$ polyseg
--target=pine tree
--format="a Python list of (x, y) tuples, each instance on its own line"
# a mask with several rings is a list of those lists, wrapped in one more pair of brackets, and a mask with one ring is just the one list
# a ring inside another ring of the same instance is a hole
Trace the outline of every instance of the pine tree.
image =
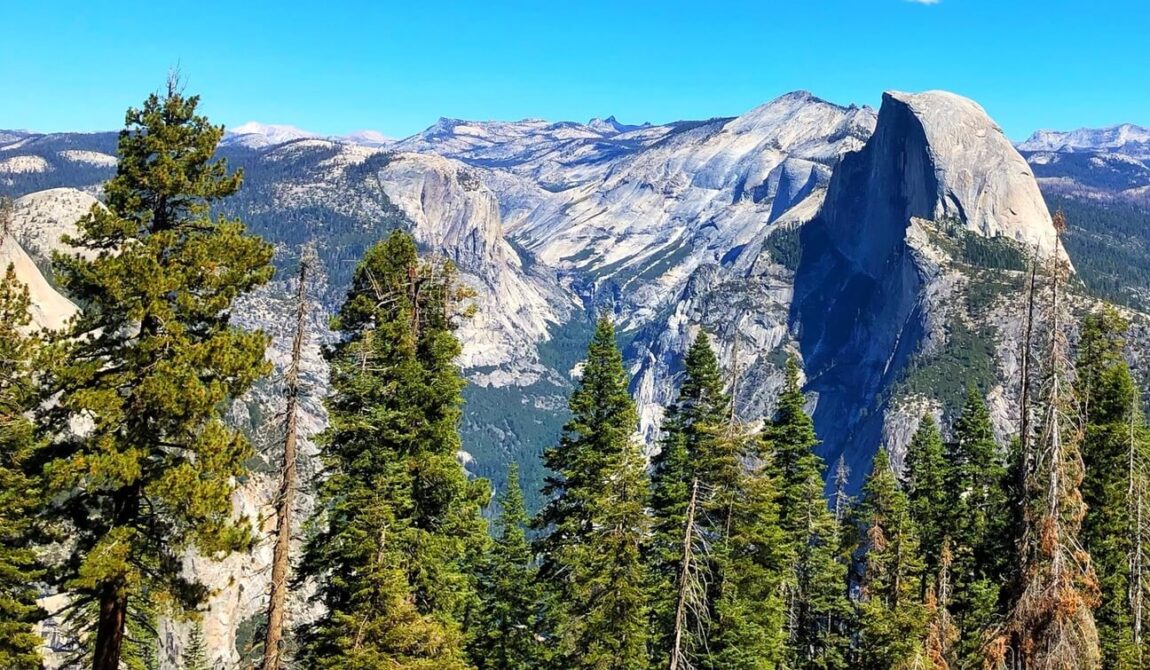
[(461, 618), (473, 601), (474, 583), (465, 570), (486, 541), (486, 529), (478, 510), (488, 495), (484, 481), (469, 482), (457, 459), (463, 380), (455, 363), (461, 347), (453, 332), (462, 296), (451, 263), (419, 259), (413, 238), (397, 231), (367, 251), (332, 327), (342, 336), (329, 352), (332, 391), (328, 399), (329, 426), (320, 439), (324, 478), (298, 576), (317, 580), (315, 599), (324, 606), (324, 614), (299, 630), (301, 666), (311, 668), (348, 668), (400, 670), (460, 670), (467, 667)]
[(33, 626), (44, 614), (36, 604), (37, 591), (34, 584), (42, 578), (31, 541), (32, 521), (40, 495), (38, 480), (27, 473), (27, 462), (36, 445), (32, 422), (26, 416), (36, 403), (33, 373), (40, 338), (26, 332), (31, 323), (28, 290), (17, 278), (13, 267), (9, 266), (0, 282), (0, 667), (22, 670), (40, 669), (42, 663), (39, 654), (40, 641)]
[(794, 668), (844, 668), (847, 641), (843, 623), (850, 610), (846, 592), (846, 566), (839, 560), (840, 548), (839, 524), (835, 520), (823, 495), (823, 460), (813, 451), (818, 443), (812, 420), (804, 411), (805, 401), (799, 383), (798, 364), (792, 359), (787, 362), (785, 387), (779, 397), (777, 415), (764, 431), (764, 445), (778, 491), (779, 520), (785, 543), (790, 552), (791, 569), (785, 579), (787, 642), (787, 666)]
[(785, 626), (782, 587), (789, 574), (791, 553), (779, 524), (778, 493), (759, 440), (733, 433), (728, 438), (714, 442), (712, 454), (700, 458), (701, 465), (709, 468), (708, 480), (713, 489), (702, 507), (711, 540), (709, 577), (711, 581), (709, 627), (705, 647), (707, 651), (698, 666), (710, 670), (748, 670), (777, 667), (784, 661)]
[(925, 666), (927, 655), (925, 644), (929, 614), (919, 594), (922, 566), (919, 556), (918, 538), (905, 494), (900, 489), (885, 450), (879, 450), (866, 483), (858, 517), (865, 529), (860, 604), (858, 667), (867, 670), (908, 670)]
[(1082, 324), (1077, 363), (1076, 396), (1086, 420), (1081, 450), (1084, 468), (1082, 495), (1087, 511), (1082, 523), (1081, 539), (1083, 546), (1092, 558), (1099, 581), (1101, 600), (1095, 615), (1104, 668), (1122, 670), (1140, 667), (1131, 594), (1131, 557), (1135, 550), (1135, 540), (1141, 532), (1134, 517), (1137, 501), (1132, 499), (1142, 477), (1139, 466), (1144, 460), (1144, 446), (1136, 439), (1132, 452), (1129, 426), (1140, 424), (1137, 389), (1122, 354), (1128, 323), (1113, 307), (1086, 316)]
[[(651, 506), (653, 521), (652, 538), (646, 551), (651, 583), (650, 596), (653, 626), (652, 657), (657, 667), (662, 665), (671, 652), (682, 575), (684, 536), (690, 498), (695, 497), (699, 508), (714, 489), (705, 468), (699, 471), (698, 462), (715, 449), (714, 442), (723, 438), (723, 428), (728, 420), (730, 399), (723, 391), (722, 373), (707, 336), (701, 331), (686, 354), (684, 379), (675, 405), (670, 407), (664, 421), (660, 452), (652, 459), (652, 481)], [(700, 646), (700, 640), (680, 639), (679, 648)], [(700, 556), (693, 562), (697, 569), (706, 570), (707, 562)], [(698, 625), (690, 625), (687, 638), (699, 637)], [(704, 549), (705, 542), (688, 545), (694, 554)], [(701, 514), (693, 525), (701, 529), (704, 521)], [(692, 609), (691, 616), (696, 617), (703, 613)], [(697, 495), (695, 482), (703, 493)]]
[[(62, 287), (85, 309), (57, 342), (46, 391), (58, 401), (42, 425), (54, 442), (43, 453), (51, 517), (71, 524), (70, 559), (56, 575), (79, 603), (95, 601), (93, 665), (98, 670), (118, 670), (127, 622), (144, 597), (184, 609), (202, 602), (207, 591), (182, 571), (182, 558), (190, 547), (212, 557), (248, 547), (252, 538), (248, 521), (233, 519), (232, 494), (251, 450), (246, 439), (224, 422), (224, 409), (266, 372), (266, 336), (231, 325), (229, 313), (236, 297), (271, 278), (271, 246), (246, 232), (241, 222), (210, 214), (210, 205), (236, 192), (242, 175), (228, 172), (224, 160), (212, 158), (224, 131), (196, 113), (199, 98), (185, 96), (173, 79), (164, 95), (152, 94), (140, 109), (129, 110), (120, 139), (117, 175), (105, 185), (106, 207), (96, 207), (78, 223), (79, 235), (68, 242), (90, 254), (54, 258)], [(87, 424), (82, 432), (67, 429), (79, 416)]]
[(195, 621), (192, 625), (187, 644), (181, 657), (181, 670), (209, 670), (206, 646), (200, 621)]
[(941, 566), (941, 555), (944, 545), (953, 533), (951, 525), (953, 500), (948, 495), (947, 483), (953, 478), (938, 425), (930, 414), (925, 414), (907, 449), (904, 484), (912, 515), (920, 536), (924, 566), (921, 590), (923, 598), (929, 589), (929, 581), (937, 575)]
[[(990, 414), (983, 397), (974, 389), (969, 389), (962, 412), (954, 425), (954, 441), (948, 449), (947, 507), (950, 513), (945, 523), (949, 527), (953, 559), (950, 569), (953, 585), (952, 612), (960, 634), (956, 652), (960, 667), (977, 668), (981, 666), (986, 643), (985, 632), (999, 619), (1002, 586), (1006, 583), (1010, 565), (1008, 558), (1013, 549), (1009, 542), (1009, 510), (1007, 496), (1007, 471), (1004, 454), (995, 440)], [(937, 562), (929, 568), (937, 570)]]
[(546, 659), (545, 649), (536, 638), (540, 625), (544, 593), (538, 579), (531, 547), (526, 535), (528, 519), (520, 486), (518, 465), (512, 463), (507, 478), (505, 491), (499, 500), (501, 511), (497, 524), (498, 534), (480, 568), (478, 619), (474, 626), (476, 634), (469, 644), (469, 651), (473, 664), (480, 670), (530, 670), (543, 667)]
[[(1083, 474), (1080, 418), (1068, 384), (1073, 374), (1066, 331), (1067, 318), (1064, 291), (1069, 272), (1068, 263), (1055, 255), (1048, 273), (1049, 295), (1045, 317), (1044, 378), (1039, 396), (1041, 415), (1036, 436), (1023, 440), (1023, 530), (1020, 545), (1019, 587), (1004, 633), (992, 648), (991, 661), (1003, 662), (1009, 654), (1029, 670), (1081, 670), (1098, 668), (1101, 662), (1097, 631), (1092, 612), (1098, 601), (1098, 586), (1088, 553), (1083, 548), (1078, 537), (1085, 510), (1080, 489)], [(1056, 231), (1065, 229), (1064, 217), (1055, 215)]]
[(647, 667), (648, 618), (646, 576), (640, 550), (648, 532), (648, 520), (644, 511), (649, 485), (640, 448), (633, 436), (639, 418), (627, 388), (627, 378), (610, 319), (601, 317), (590, 345), (580, 382), (569, 402), (572, 415), (558, 446), (545, 451), (545, 463), (552, 473), (543, 492), (550, 497), (536, 523), (548, 532), (540, 544), (543, 554), (542, 575), (558, 589), (551, 621), (563, 668), (595, 670), (629, 670)]
[(301, 397), (300, 372), (303, 345), (307, 332), (306, 320), (308, 308), (307, 292), (309, 267), (314, 263), (313, 249), (307, 249), (301, 256), (297, 282), (295, 327), (289, 364), (285, 376), (283, 442), (284, 449), (279, 474), (279, 489), (275, 501), (276, 519), (266, 624), (264, 633), (262, 670), (280, 670), (284, 661), (284, 636), (294, 510), (297, 489), (298, 427), (299, 402)]

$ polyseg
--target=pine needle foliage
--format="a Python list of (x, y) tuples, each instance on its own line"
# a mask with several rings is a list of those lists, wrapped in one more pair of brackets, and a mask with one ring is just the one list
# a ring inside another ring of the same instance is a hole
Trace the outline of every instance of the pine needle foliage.
[(327, 401), (330, 423), (320, 440), (323, 470), (317, 508), (298, 574), (317, 581), (315, 600), (324, 606), (324, 615), (299, 629), (299, 662), (307, 668), (359, 668), (365, 670), (463, 670), (467, 667), (463, 618), (474, 602), (473, 562), (487, 542), (486, 525), (478, 511), (489, 495), (485, 481), (469, 481), (459, 462), (462, 377), (455, 362), (461, 347), (454, 333), (466, 292), (459, 287), (454, 266), (446, 261), (420, 259), (412, 236), (399, 230), (369, 249), (357, 268), (348, 294), (332, 325), (341, 338), (329, 351), (332, 391)]
[(36, 601), (38, 595), (35, 583), (43, 578), (32, 543), (33, 521), (41, 495), (39, 480), (28, 472), (28, 461), (36, 446), (33, 424), (27, 415), (37, 405), (34, 372), (41, 343), (39, 336), (28, 332), (31, 324), (28, 288), (17, 278), (13, 267), (9, 266), (0, 280), (0, 667), (16, 670), (33, 670), (42, 667), (38, 651), (40, 641), (32, 626), (44, 615)]
[(627, 388), (627, 377), (611, 320), (599, 318), (578, 387), (568, 401), (572, 415), (558, 446), (545, 451), (545, 463), (552, 472), (543, 493), (549, 498), (536, 524), (546, 532), (539, 545), (543, 555), (541, 575), (555, 590), (549, 626), (559, 657), (559, 667), (583, 670), (635, 670), (646, 668), (649, 617), (646, 568), (640, 551), (649, 533), (649, 519), (645, 512), (650, 487), (640, 446), (634, 437), (639, 418)]
[(231, 310), (237, 296), (270, 280), (272, 248), (246, 231), (242, 222), (211, 214), (211, 206), (239, 189), (242, 177), (213, 156), (224, 131), (197, 112), (199, 97), (185, 95), (174, 79), (163, 93), (150, 95), (141, 108), (129, 110), (120, 136), (117, 174), (105, 185), (106, 207), (95, 207), (79, 221), (76, 239), (65, 240), (86, 254), (55, 256), (54, 264), (61, 286), (84, 309), (55, 343), (46, 392), (57, 401), (42, 424), (53, 443), (41, 453), (51, 506), (47, 514), (69, 526), (70, 556), (54, 577), (74, 596), (78, 613), (85, 602), (96, 602), (91, 651), (96, 670), (118, 670), (126, 624), (142, 600), (177, 612), (200, 604), (207, 590), (182, 570), (184, 556), (191, 548), (214, 558), (249, 546), (252, 538), (248, 520), (233, 518), (232, 496), (251, 451), (248, 441), (223, 419), (228, 405), (267, 372), (265, 335), (232, 325)]

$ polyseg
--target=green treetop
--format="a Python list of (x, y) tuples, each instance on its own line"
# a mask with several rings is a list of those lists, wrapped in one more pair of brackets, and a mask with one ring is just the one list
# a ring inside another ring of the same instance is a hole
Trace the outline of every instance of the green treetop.
[(1139, 393), (1127, 364), (1122, 355), (1128, 323), (1115, 309), (1109, 308), (1086, 316), (1082, 324), (1076, 367), (1076, 397), (1086, 419), (1081, 449), (1084, 466), (1082, 494), (1086, 509), (1080, 538), (1095, 567), (1101, 596), (1100, 604), (1094, 613), (1104, 668), (1122, 670), (1144, 667), (1145, 643), (1139, 640), (1134, 615), (1145, 596), (1136, 585), (1140, 580), (1141, 559), (1138, 541), (1147, 531), (1136, 520), (1145, 493), (1148, 449), (1139, 404)]
[(533, 554), (526, 533), (528, 519), (519, 480), (519, 466), (513, 463), (508, 473), (505, 492), (499, 499), (501, 513), (496, 525), (498, 534), (479, 570), (479, 605), (474, 626), (475, 634), (469, 646), (470, 657), (478, 670), (530, 670), (543, 667), (546, 650), (537, 638), (544, 601), (542, 585), (537, 580)]
[(633, 435), (639, 418), (627, 388), (627, 378), (611, 321), (604, 316), (597, 324), (579, 384), (569, 402), (572, 415), (558, 446), (545, 451), (545, 463), (552, 472), (543, 493), (552, 497), (542, 511), (537, 524), (548, 533), (539, 545), (545, 554), (541, 573), (558, 589), (550, 624), (564, 668), (596, 670), (634, 670), (647, 667), (647, 577), (639, 550), (648, 533), (648, 520), (644, 510), (649, 486), (640, 447)]
[[(981, 394), (973, 388), (968, 391), (964, 407), (953, 428), (954, 438), (947, 455), (949, 466), (948, 500), (951, 511), (948, 524), (952, 534), (953, 560), (951, 571), (953, 586), (953, 612), (960, 635), (957, 652), (962, 667), (976, 667), (984, 658), (985, 631), (997, 621), (1002, 613), (1003, 589), (1010, 567), (1010, 557), (1014, 548), (1010, 541), (1010, 509), (1008, 505), (1006, 453), (996, 443), (989, 410)], [(932, 560), (938, 561), (932, 547)]]
[(42, 666), (39, 652), (40, 640), (32, 627), (44, 614), (36, 604), (37, 590), (34, 585), (41, 578), (31, 540), (32, 522), (40, 496), (38, 481), (27, 474), (27, 461), (36, 444), (32, 423), (26, 414), (36, 406), (36, 395), (32, 375), (40, 338), (25, 333), (30, 324), (28, 289), (17, 278), (13, 267), (9, 266), (0, 281), (0, 667), (16, 670), (37, 670)]
[(944, 541), (953, 533), (949, 522), (953, 517), (953, 501), (948, 494), (947, 482), (951, 480), (950, 467), (938, 425), (931, 414), (925, 414), (908, 447), (906, 456), (905, 489), (910, 505), (912, 516), (919, 530), (924, 561), (922, 596), (926, 594), (928, 586), (927, 581), (938, 573)]
[(779, 494), (779, 514), (785, 545), (789, 549), (791, 569), (784, 582), (787, 629), (787, 655), (789, 668), (843, 668), (848, 639), (844, 627), (850, 608), (846, 592), (846, 566), (840, 559), (840, 529), (823, 494), (824, 462), (813, 450), (818, 444), (812, 420), (805, 410), (806, 401), (799, 384), (799, 367), (792, 358), (787, 364), (785, 385), (779, 397), (776, 417), (764, 428), (764, 445)]
[(858, 653), (858, 667), (867, 670), (908, 670), (925, 666), (925, 642), (928, 612), (920, 597), (920, 574), (923, 568), (919, 555), (918, 538), (905, 494), (900, 489), (885, 450), (879, 450), (866, 484), (857, 517), (864, 529), (862, 577), (860, 599)]
[[(701, 475), (702, 499), (714, 489), (706, 468), (699, 465), (700, 457), (714, 451), (714, 442), (721, 438), (729, 413), (730, 398), (723, 392), (722, 373), (706, 333), (700, 332), (686, 354), (684, 376), (676, 403), (669, 408), (664, 420), (660, 450), (651, 461), (652, 481), (651, 506), (653, 521), (652, 538), (647, 549), (651, 583), (650, 594), (653, 622), (652, 657), (656, 665), (665, 664), (672, 642), (683, 560), (684, 538), (688, 507), (696, 477)], [(686, 646), (699, 646), (700, 640), (680, 642)], [(688, 635), (697, 635), (697, 627), (690, 625)], [(696, 563), (702, 569), (706, 565), (701, 556)]]
[(469, 567), (486, 542), (486, 526), (478, 512), (488, 496), (486, 482), (470, 482), (457, 460), (463, 381), (455, 361), (461, 347), (454, 334), (459, 301), (464, 297), (450, 262), (420, 261), (413, 238), (397, 231), (367, 251), (332, 327), (342, 336), (329, 351), (332, 391), (327, 401), (330, 425), (320, 440), (325, 476), (298, 576), (318, 581), (315, 599), (324, 605), (324, 615), (300, 629), (300, 661), (304, 667), (404, 670), (460, 670), (469, 667), (464, 655), (465, 637), (461, 621), (475, 598)]
[[(198, 605), (208, 593), (181, 569), (188, 548), (216, 557), (250, 545), (250, 523), (233, 518), (232, 495), (251, 451), (247, 440), (223, 420), (229, 404), (267, 372), (265, 335), (232, 326), (230, 315), (235, 298), (270, 279), (272, 247), (246, 232), (241, 222), (210, 214), (210, 205), (238, 190), (242, 177), (213, 156), (224, 130), (197, 113), (198, 97), (185, 96), (173, 82), (165, 94), (152, 94), (140, 109), (129, 109), (120, 139), (117, 175), (105, 185), (106, 208), (97, 206), (78, 223), (79, 235), (68, 241), (88, 254), (54, 258), (62, 288), (84, 309), (57, 342), (46, 390), (58, 400), (43, 427), (54, 442), (43, 454), (51, 517), (70, 524), (69, 559), (57, 575), (79, 603), (96, 602), (95, 615), (92, 653), (96, 670), (118, 670), (127, 621), (142, 599), (182, 608)], [(81, 416), (83, 429), (68, 430)]]

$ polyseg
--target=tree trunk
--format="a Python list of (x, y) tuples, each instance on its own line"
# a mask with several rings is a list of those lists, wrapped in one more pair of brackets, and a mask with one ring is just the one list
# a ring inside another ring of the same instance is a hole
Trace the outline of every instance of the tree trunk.
[(679, 670), (684, 662), (682, 646), (682, 638), (686, 620), (687, 602), (691, 567), (692, 545), (694, 534), (694, 523), (698, 486), (697, 477), (693, 482), (684, 532), (683, 552), (680, 570), (679, 589), (677, 600), (674, 627), (674, 638), (670, 661), (669, 670)]
[(301, 258), (298, 282), (296, 327), (292, 348), (291, 358), (285, 379), (286, 391), (284, 450), (281, 471), (281, 482), (276, 504), (276, 525), (266, 630), (264, 639), (263, 670), (280, 670), (281, 666), (290, 552), (293, 507), (297, 484), (297, 416), (300, 392), (299, 375), (302, 346), (305, 335), (307, 306), (306, 289), (308, 261)]
[(127, 592), (122, 581), (118, 580), (104, 585), (100, 596), (96, 638), (93, 659), (93, 670), (119, 670), (128, 606)]

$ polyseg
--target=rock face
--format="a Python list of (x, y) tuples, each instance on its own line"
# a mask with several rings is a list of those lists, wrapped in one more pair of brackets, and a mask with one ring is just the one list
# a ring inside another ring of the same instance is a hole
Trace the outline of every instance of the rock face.
[(1045, 255), (1062, 253), (1047, 209), (1024, 160), (979, 106), (951, 93), (933, 92), (917, 94), (885, 93), (876, 129), (864, 148), (845, 157), (833, 175), (822, 211), (802, 235), (803, 258), (794, 281), (795, 300), (792, 312), (812, 391), (820, 395), (815, 415), (825, 457), (832, 463), (842, 455), (854, 472), (865, 472), (877, 447), (893, 434), (885, 425), (894, 385), (903, 377), (908, 362), (940, 327), (940, 302), (925, 299), (947, 281), (918, 221), (955, 222), (968, 232), (983, 237), (1003, 237)]
[(13, 237), (0, 234), (0, 280), (3, 280), (8, 267), (14, 268), (17, 280), (28, 287), (32, 325), (37, 328), (56, 330), (61, 329), (76, 312), (76, 306), (57, 291), (45, 278), (33, 260)]

